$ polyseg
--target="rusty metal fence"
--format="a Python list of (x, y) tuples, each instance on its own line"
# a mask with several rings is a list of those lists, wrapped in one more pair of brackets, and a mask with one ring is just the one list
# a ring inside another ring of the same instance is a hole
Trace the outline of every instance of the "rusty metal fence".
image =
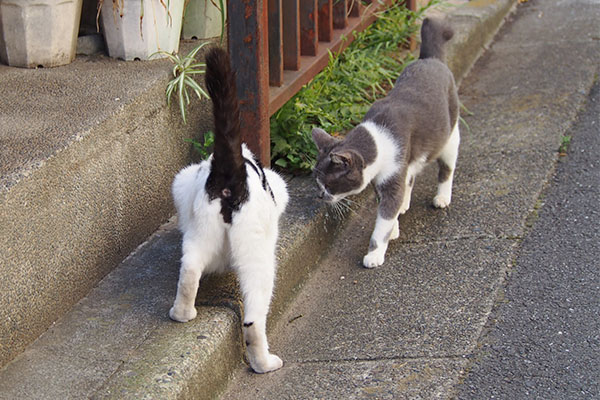
[[(354, 40), (353, 32), (363, 30), (375, 20), (377, 11), (390, 4), (391, 0), (229, 0), (227, 8), (229, 48), (233, 66), (237, 73), (237, 84), (241, 107), (243, 135), (244, 140), (265, 165), (270, 165), (270, 145), (269, 122), (271, 116), (304, 85), (327, 65), (329, 59), (328, 52), (340, 52)], [(406, 0), (407, 6), (414, 11), (416, 0)]]

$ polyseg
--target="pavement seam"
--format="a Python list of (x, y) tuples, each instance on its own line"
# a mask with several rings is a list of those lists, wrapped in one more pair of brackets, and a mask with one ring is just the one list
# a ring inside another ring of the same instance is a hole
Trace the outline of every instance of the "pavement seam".
[(303, 360), (297, 360), (287, 361), (286, 364), (296, 364), (300, 365), (305, 364), (314, 364), (337, 363), (371, 362), (388, 361), (414, 361), (418, 362), (433, 361), (456, 360), (464, 360), (468, 358), (470, 354), (464, 354), (460, 355), (434, 356), (428, 356), (412, 357), (408, 356), (388, 357), (358, 358), (345, 358), (326, 360), (309, 359)]

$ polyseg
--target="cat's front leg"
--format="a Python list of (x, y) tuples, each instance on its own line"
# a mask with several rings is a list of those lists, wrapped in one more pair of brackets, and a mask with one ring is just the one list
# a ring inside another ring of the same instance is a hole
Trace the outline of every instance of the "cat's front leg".
[(383, 264), (385, 260), (385, 255), (388, 246), (389, 240), (397, 238), (399, 235), (399, 230), (397, 218), (389, 219), (385, 219), (379, 213), (376, 220), (375, 228), (371, 236), (368, 253), (363, 257), (363, 266), (366, 268), (374, 268)]
[(400, 174), (389, 179), (382, 184), (375, 186), (380, 199), (375, 227), (371, 236), (369, 246), (369, 250), (363, 259), (363, 266), (366, 268), (374, 268), (383, 264), (389, 241), (399, 238), (399, 229), (398, 216), (401, 210), (400, 208), (405, 199), (406, 193), (406, 188), (404, 184), (405, 178)]

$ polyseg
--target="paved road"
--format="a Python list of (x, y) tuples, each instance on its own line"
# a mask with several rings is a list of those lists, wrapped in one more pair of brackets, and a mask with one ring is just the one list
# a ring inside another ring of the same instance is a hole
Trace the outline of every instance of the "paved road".
[(482, 348), (473, 355), (475, 362), (460, 391), (459, 399), (600, 399), (600, 210), (598, 206), (600, 195), (600, 89), (597, 83), (593, 90), (585, 113), (569, 133), (573, 141), (567, 156), (563, 158), (542, 202), (539, 217), (523, 242), (502, 299), (490, 316), (489, 331), (481, 340)]
[[(598, 188), (599, 184), (598, 87), (593, 88), (600, 66), (600, 0), (529, 0), (520, 6), (461, 85), (461, 99), (470, 113), (465, 114), (452, 206), (446, 210), (434, 210), (430, 203), (435, 191), (436, 168), (427, 169), (417, 180), (410, 209), (400, 220), (401, 237), (390, 245), (385, 265), (371, 271), (360, 267), (375, 217), (374, 198), (360, 208), (294, 302), (271, 332), (271, 348), (285, 360), (284, 369), (262, 377), (240, 369), (223, 397), (227, 399), (290, 399), (335, 398), (414, 399), (451, 398), (472, 399), (495, 398), (510, 399), (599, 398), (598, 337), (599, 328), (598, 279)], [(571, 151), (557, 166), (557, 150), (564, 135), (573, 135)]]

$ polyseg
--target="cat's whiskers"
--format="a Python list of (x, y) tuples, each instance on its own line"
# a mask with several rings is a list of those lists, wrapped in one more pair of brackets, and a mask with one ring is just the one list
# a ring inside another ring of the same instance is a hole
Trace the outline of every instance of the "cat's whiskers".
[(358, 203), (353, 201), (346, 198), (344, 198), (334, 203), (327, 203), (327, 211), (325, 215), (326, 221), (330, 218), (334, 218), (334, 220), (339, 221), (343, 220), (349, 213), (356, 214), (356, 210), (352, 207)]

